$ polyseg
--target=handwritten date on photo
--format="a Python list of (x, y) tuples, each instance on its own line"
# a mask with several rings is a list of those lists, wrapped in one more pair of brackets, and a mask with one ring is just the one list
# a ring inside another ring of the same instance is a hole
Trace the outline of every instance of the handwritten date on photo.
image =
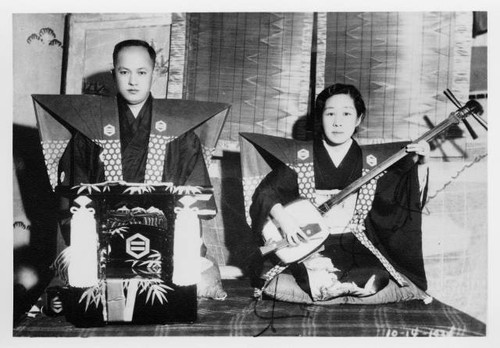
[(390, 328), (384, 329), (384, 336), (389, 337), (447, 337), (454, 336), (454, 328), (441, 329), (431, 328), (422, 328), (416, 327), (414, 328)]

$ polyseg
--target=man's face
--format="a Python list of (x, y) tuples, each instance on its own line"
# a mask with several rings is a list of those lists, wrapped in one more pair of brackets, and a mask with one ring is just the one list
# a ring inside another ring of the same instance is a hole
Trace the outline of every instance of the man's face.
[(148, 98), (153, 80), (153, 73), (154, 65), (145, 47), (135, 46), (130, 47), (126, 47), (120, 51), (117, 57), (114, 69), (114, 76), (118, 91), (129, 104), (134, 105), (141, 103)]

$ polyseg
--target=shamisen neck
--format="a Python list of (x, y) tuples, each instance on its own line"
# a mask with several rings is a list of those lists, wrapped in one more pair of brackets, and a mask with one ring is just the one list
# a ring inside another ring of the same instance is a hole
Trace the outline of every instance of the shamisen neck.
[(335, 166), (338, 167), (348, 152), (353, 142), (353, 138), (349, 138), (347, 141), (341, 144), (333, 144), (323, 139), (323, 144)]
[[(351, 194), (359, 189), (363, 185), (371, 180), (395, 163), (407, 155), (406, 149), (403, 148), (385, 160), (374, 167), (367, 173), (354, 181), (333, 197), (317, 208), (323, 215), (327, 212), (334, 206), (338, 204), (348, 197)], [(470, 114), (478, 111), (476, 107), (468, 107), (467, 105), (452, 113), (451, 112), (450, 116), (433, 128), (414, 141), (415, 144), (421, 141), (429, 141), (439, 134), (443, 132), (451, 126), (458, 123)]]

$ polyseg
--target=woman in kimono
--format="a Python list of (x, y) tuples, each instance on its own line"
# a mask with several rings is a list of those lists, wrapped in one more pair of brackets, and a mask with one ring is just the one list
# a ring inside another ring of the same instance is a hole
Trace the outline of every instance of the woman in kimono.
[[(430, 150), (426, 142), (406, 145), (407, 156), (389, 168), (378, 181), (372, 204), (364, 219), (356, 221), (357, 227), (365, 231), (366, 236), (393, 268), (404, 275), (424, 291), (427, 286), (422, 258), (421, 241), (421, 211), (424, 199), (428, 169), (425, 163)], [(315, 111), (315, 132), (312, 146), (316, 203), (323, 196), (330, 197), (363, 175), (367, 155), (352, 137), (365, 116), (365, 105), (360, 93), (353, 85), (335, 84), (328, 87), (317, 96)], [(357, 288), (346, 292), (363, 296), (373, 294), (384, 287), (395, 272), (388, 272), (388, 267), (350, 231), (354, 220), (348, 219), (349, 225), (332, 228), (322, 250), (302, 262), (291, 264), (290, 268), (299, 286), (310, 295), (313, 300), (325, 300), (338, 295), (339, 284), (355, 284)], [(253, 231), (260, 235), (268, 217), (272, 217), (280, 225), (282, 236), (292, 247), (308, 239), (295, 217), (288, 213), (284, 206), (300, 197), (300, 178), (296, 171), (283, 164), (274, 168), (261, 182), (254, 193), (250, 210)], [(356, 212), (351, 205), (345, 213), (352, 218)]]

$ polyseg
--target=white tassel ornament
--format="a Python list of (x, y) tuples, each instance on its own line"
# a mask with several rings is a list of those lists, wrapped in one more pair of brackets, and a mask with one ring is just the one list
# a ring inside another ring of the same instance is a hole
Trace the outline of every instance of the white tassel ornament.
[(98, 259), (97, 255), (98, 247), (98, 243), (96, 225), (96, 221), (94, 217), (95, 209), (86, 207), (91, 201), (87, 196), (80, 196), (74, 200), (80, 207), (73, 206), (70, 210), (73, 215), (71, 221), (71, 232), (70, 241), (72, 252), (71, 259), (68, 268), (68, 282), (70, 286), (83, 288), (97, 286), (98, 284)]
[(179, 286), (185, 286), (197, 284), (201, 279), (200, 250), (201, 245), (200, 228), (200, 224), (197, 212), (198, 208), (189, 208), (196, 200), (189, 196), (185, 196), (178, 201), (184, 206), (175, 208), (176, 217), (174, 235), (173, 266), (173, 271), (172, 282)]

